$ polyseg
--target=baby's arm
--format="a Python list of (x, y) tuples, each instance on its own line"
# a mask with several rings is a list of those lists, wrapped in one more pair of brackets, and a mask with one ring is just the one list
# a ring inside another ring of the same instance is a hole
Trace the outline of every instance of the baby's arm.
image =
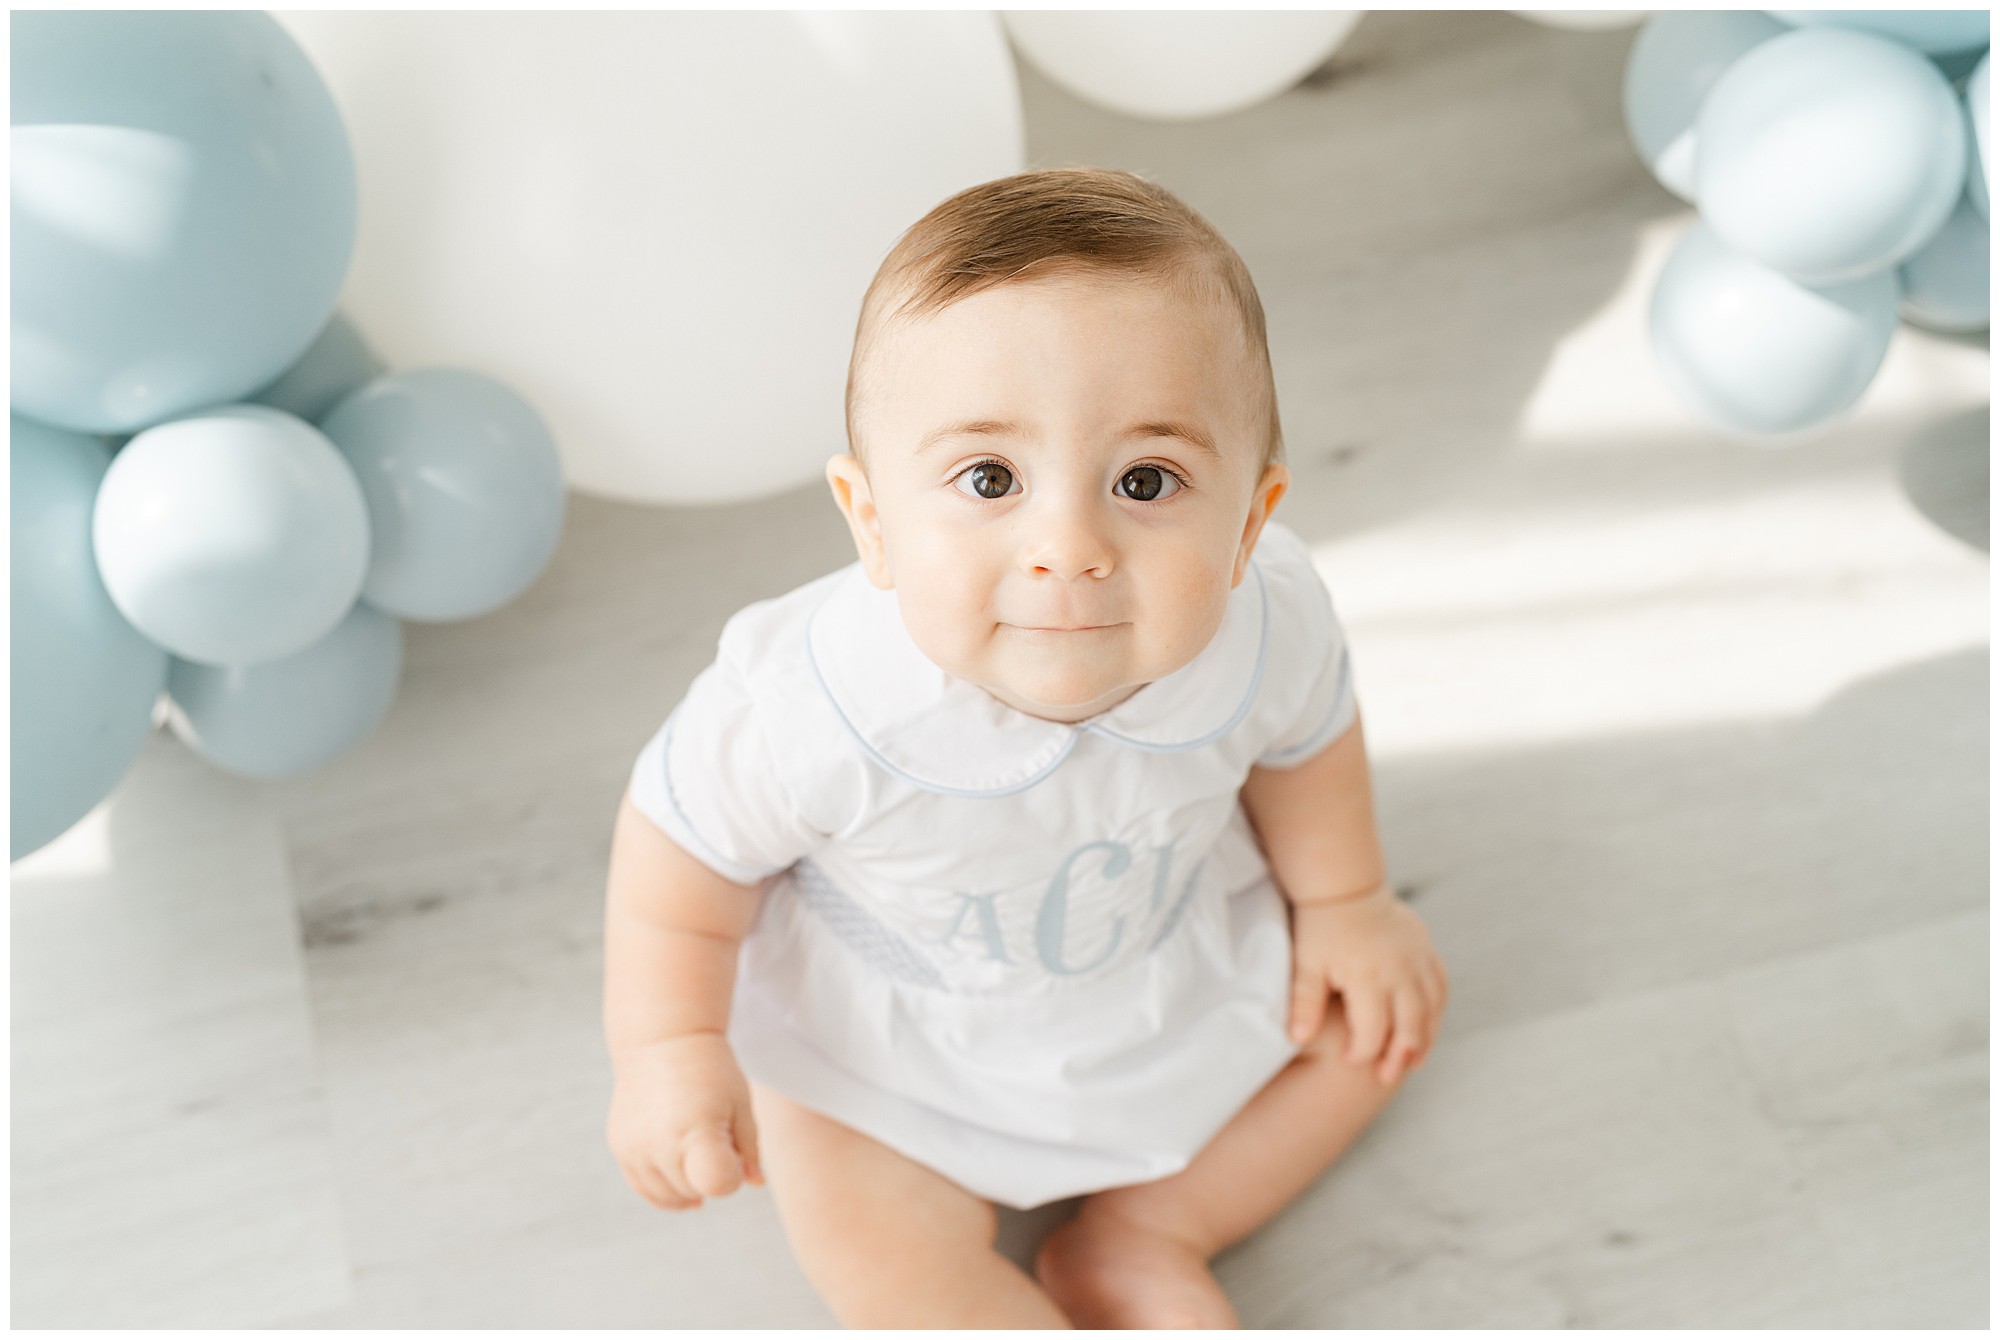
[(1291, 1032), (1296, 1040), (1309, 1039), (1322, 1025), (1330, 991), (1340, 992), (1349, 1027), (1348, 1061), (1360, 1064), (1378, 1060), (1382, 1082), (1390, 1083), (1427, 1054), (1448, 995), (1448, 982), (1423, 923), (1396, 895), (1388, 881), (1376, 827), (1364, 739), (1359, 719), (1340, 738), (1302, 765), (1291, 769), (1253, 768), (1242, 792), (1243, 805), (1264, 847), (1276, 881), (1293, 905), (1294, 964)]
[(748, 1087), (725, 1040), (738, 944), (755, 920), (761, 892), (723, 879), (680, 848), (634, 807), (628, 793), (617, 815), (610, 858), (606, 915), (604, 1023), (616, 1079), (607, 1136), (621, 1167), (635, 1190), (663, 1209), (699, 1206), (703, 1195), (728, 1195), (744, 1181), (761, 1182)]

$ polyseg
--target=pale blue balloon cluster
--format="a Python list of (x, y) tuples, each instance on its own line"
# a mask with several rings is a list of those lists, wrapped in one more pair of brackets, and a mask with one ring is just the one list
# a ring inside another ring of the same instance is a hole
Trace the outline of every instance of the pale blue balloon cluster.
[(1728, 432), (1790, 434), (1825, 422), (1857, 401), (1882, 365), (1897, 319), (1947, 333), (1975, 333), (1988, 327), (1988, 11), (1965, 11), (1668, 11), (1651, 18), (1631, 49), (1624, 90), (1626, 123), (1640, 154), (1664, 186), (1699, 207), (1701, 216), (1659, 274), (1651, 309), (1651, 337), (1665, 380), (1698, 414)]
[(334, 306), (355, 238), (355, 173), (345, 132), (325, 86), (297, 46), (268, 15), (241, 12), (39, 11), (12, 16), (12, 858), (56, 838), (107, 794), (138, 754), (164, 690), (171, 728), (204, 758), (240, 776), (273, 777), (315, 768), (356, 743), (386, 715), (402, 671), (402, 621), (472, 618), (512, 599), (546, 567), (560, 533), (565, 495), (554, 441), (533, 408), (491, 378), (451, 368), (388, 373)]

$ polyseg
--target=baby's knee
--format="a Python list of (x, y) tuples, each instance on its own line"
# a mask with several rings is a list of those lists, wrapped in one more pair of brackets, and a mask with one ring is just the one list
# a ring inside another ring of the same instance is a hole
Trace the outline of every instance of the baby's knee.
[(1159, 1216), (1126, 1213), (1106, 1192), (1088, 1198), (1077, 1215), (1047, 1237), (1036, 1257), (1036, 1277), (1079, 1329), (1225, 1329), (1237, 1326), (1234, 1310), (1206, 1267), (1209, 1250), (1191, 1243), (1197, 1234), (1167, 1232), (1151, 1221)]

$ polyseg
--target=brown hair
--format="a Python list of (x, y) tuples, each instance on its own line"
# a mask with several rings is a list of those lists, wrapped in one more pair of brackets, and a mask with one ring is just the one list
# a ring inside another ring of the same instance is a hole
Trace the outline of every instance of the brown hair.
[(909, 228), (886, 256), (863, 298), (846, 385), (845, 412), (850, 451), (861, 456), (855, 425), (859, 369), (886, 324), (899, 317), (928, 315), (988, 288), (1057, 274), (1107, 272), (1171, 284), (1188, 296), (1236, 306), (1248, 349), (1259, 370), (1268, 431), (1262, 466), (1282, 459), (1283, 442), (1262, 306), (1249, 270), (1233, 247), (1200, 215), (1167, 190), (1126, 170), (1073, 167), (1019, 173), (974, 186), (947, 198)]

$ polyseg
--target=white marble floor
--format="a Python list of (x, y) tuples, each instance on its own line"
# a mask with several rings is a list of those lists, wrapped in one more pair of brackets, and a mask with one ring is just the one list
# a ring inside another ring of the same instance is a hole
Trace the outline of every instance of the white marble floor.
[[(1642, 332), (1649, 281), (1690, 216), (1630, 155), (1616, 107), (1627, 34), (1556, 33), (1502, 13), (1372, 13), (1322, 75), (1257, 110), (1187, 127), (1125, 121), (1024, 76), (1033, 160), (1130, 166), (1180, 191), (1239, 245), (1264, 290), (1296, 485), (1281, 514), (1312, 543), (1354, 640), (1392, 862), (1455, 972), (1445, 1038), (1394, 1109), (1294, 1205), (1216, 1266), (1248, 1326), (1986, 1326), (1988, 1318), (1988, 789), (1987, 344), (1902, 331), (1864, 403), (1819, 439), (1776, 451), (1730, 442), (1692, 422), (1655, 380)], [(787, 1256), (767, 1193), (751, 1190), (684, 1217), (652, 1211), (623, 1187), (600, 1138), (609, 1075), (597, 1028), (599, 917), (610, 817), (634, 753), (708, 657), (728, 614), (848, 560), (835, 509), (813, 488), (738, 507), (671, 511), (578, 497), (552, 569), (515, 604), (476, 622), (410, 629), (407, 677), (391, 717), (363, 746), (312, 776), (263, 786), (221, 777), (160, 733), (104, 807), (12, 873), (12, 1316), (16, 1326), (824, 1326), (831, 1321)], [(1062, 1208), (1003, 1220), (1007, 1249), (1023, 1253)]]

